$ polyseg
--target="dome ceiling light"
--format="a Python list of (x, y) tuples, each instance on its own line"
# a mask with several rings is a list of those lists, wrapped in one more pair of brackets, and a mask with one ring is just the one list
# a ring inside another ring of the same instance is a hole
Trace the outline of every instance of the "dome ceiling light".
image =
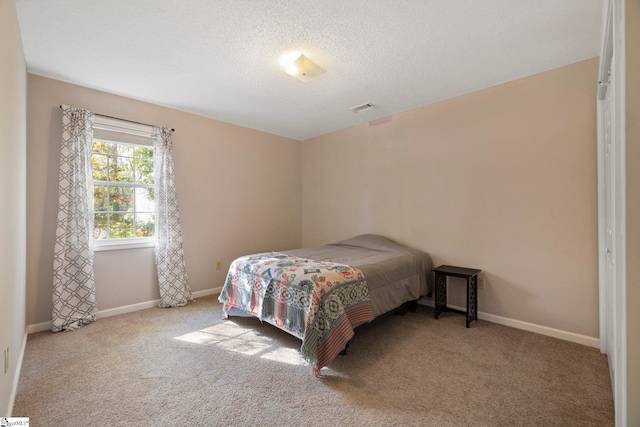
[(302, 53), (297, 52), (282, 55), (280, 62), (281, 65), (288, 74), (304, 82), (307, 82), (317, 77), (326, 72), (326, 70), (316, 64), (310, 59)]

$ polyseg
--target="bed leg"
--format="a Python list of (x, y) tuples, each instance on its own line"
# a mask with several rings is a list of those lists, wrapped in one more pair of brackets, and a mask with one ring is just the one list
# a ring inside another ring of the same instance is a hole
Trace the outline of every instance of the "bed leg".
[(397, 315), (402, 316), (406, 314), (407, 310), (406, 304), (404, 304), (402, 305), (393, 311), (393, 315)]
[(414, 300), (409, 302), (409, 310), (411, 313), (415, 313), (417, 310), (418, 300)]
[(348, 341), (345, 346), (345, 348), (338, 354), (341, 355), (347, 355), (347, 349), (349, 348), (350, 342), (351, 341)]
[(404, 303), (400, 306), (394, 311), (393, 310), (393, 314), (398, 315), (405, 315), (407, 311), (414, 313), (417, 311), (417, 300), (412, 300), (414, 301), (408, 301)]

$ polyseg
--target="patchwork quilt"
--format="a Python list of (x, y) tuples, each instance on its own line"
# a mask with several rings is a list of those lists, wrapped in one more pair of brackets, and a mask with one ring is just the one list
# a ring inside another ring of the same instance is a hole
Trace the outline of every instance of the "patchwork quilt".
[(311, 364), (314, 375), (319, 376), (321, 368), (330, 363), (354, 335), (353, 328), (373, 319), (367, 282), (361, 271), (347, 265), (324, 261), (316, 261), (276, 252), (271, 252), (240, 257), (231, 264), (219, 300), (223, 305), (225, 319), (231, 308), (237, 308), (253, 315), (297, 337), (302, 339), (301, 353), (305, 360)]

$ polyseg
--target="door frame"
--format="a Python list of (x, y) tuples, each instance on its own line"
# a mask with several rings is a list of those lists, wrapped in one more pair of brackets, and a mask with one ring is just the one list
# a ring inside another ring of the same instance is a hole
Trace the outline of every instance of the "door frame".
[[(625, 88), (625, 31), (624, 0), (606, 0), (603, 5), (603, 18), (600, 59), (598, 79), (597, 109), (598, 203), (598, 232), (599, 284), (600, 304), (599, 308), (600, 326), (600, 350), (608, 356), (614, 398), (616, 426), (627, 427), (627, 323), (626, 290), (627, 284), (626, 269), (626, 202), (625, 113), (626, 109)], [(607, 157), (605, 131), (605, 102), (609, 102), (611, 146)]]

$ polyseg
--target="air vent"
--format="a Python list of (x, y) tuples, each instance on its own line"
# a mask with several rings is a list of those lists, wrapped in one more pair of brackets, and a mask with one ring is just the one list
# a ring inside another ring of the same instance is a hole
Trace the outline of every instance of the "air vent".
[(374, 105), (370, 103), (366, 103), (355, 107), (352, 107), (351, 110), (352, 111), (355, 113), (357, 113), (365, 110), (370, 109), (374, 107)]

